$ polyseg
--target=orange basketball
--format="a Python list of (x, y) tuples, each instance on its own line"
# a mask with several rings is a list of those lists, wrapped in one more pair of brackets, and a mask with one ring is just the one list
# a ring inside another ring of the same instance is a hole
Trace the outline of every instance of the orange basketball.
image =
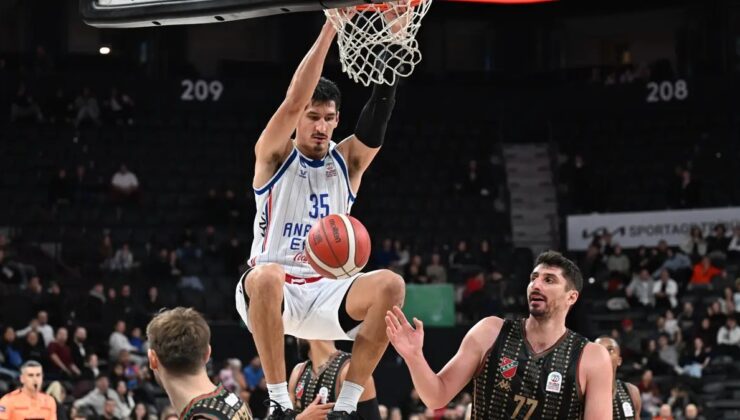
[(358, 273), (364, 268), (369, 259), (371, 248), (371, 240), (365, 227), (354, 217), (342, 214), (330, 214), (322, 219), (311, 228), (306, 239), (305, 250), (307, 260), (317, 273), (324, 277), (336, 279), (346, 278)]

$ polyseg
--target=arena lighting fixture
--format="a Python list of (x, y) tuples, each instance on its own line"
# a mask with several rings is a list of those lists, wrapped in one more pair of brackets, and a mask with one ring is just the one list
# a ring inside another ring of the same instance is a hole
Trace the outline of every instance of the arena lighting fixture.
[(111, 52), (111, 48), (107, 46), (103, 46), (99, 48), (99, 53), (102, 55), (107, 55)]

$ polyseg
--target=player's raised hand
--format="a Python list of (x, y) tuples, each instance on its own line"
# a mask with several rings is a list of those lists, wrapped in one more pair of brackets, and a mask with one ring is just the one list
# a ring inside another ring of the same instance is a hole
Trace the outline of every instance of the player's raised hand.
[(317, 394), (316, 398), (312, 402), (312, 403), (303, 410), (296, 418), (298, 420), (324, 420), (335, 404), (335, 403), (320, 404), (321, 395)]
[(424, 333), (422, 321), (414, 318), (414, 327), (410, 324), (401, 310), (398, 306), (394, 306), (392, 311), (387, 311), (385, 319), (387, 327), (386, 332), (391, 343), (399, 354), (405, 359), (416, 356), (420, 356), (422, 352)]

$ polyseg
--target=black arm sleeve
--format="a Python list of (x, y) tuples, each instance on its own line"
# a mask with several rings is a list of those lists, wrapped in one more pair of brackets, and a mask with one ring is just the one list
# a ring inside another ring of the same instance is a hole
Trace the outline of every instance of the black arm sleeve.
[(379, 409), (379, 404), (377, 398), (372, 398), (374, 399), (359, 402), (357, 408), (357, 413), (360, 419), (365, 420), (381, 420)]
[(358, 120), (355, 131), (355, 136), (364, 144), (369, 147), (374, 148), (380, 147), (383, 143), (387, 127), (388, 122), (395, 104), (395, 96), (396, 88), (398, 84), (398, 79), (393, 85), (377, 84), (374, 87), (370, 98), (364, 107)]

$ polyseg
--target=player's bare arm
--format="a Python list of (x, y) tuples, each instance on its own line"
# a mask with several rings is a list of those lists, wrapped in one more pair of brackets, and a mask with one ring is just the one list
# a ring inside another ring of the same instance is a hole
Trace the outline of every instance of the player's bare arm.
[(439, 373), (434, 373), (425, 359), (422, 351), (424, 330), (422, 322), (414, 317), (415, 328), (410, 325), (403, 313), (397, 306), (386, 315), (387, 333), (391, 343), (404, 360), (409, 368), (414, 386), (423, 402), (430, 408), (440, 408), (449, 403), (471, 380), (482, 363), (488, 351), (493, 345), (503, 324), (503, 319), (496, 317), (488, 317), (478, 322), (466, 335), (457, 353), (443, 368)]
[(291, 137), (302, 113), (309, 102), (321, 76), (326, 56), (336, 32), (330, 23), (326, 21), (317, 39), (298, 67), (292, 79), (285, 98), (269, 121), (259, 138), (255, 146), (256, 161), (253, 185), (256, 189), (268, 182), (292, 148)]
[(612, 369), (605, 368), (611, 366), (611, 361), (609, 354), (605, 348), (596, 344), (590, 343), (584, 348), (579, 368), (579, 381), (585, 396), (585, 405), (584, 420), (612, 420), (612, 396), (614, 379)]

